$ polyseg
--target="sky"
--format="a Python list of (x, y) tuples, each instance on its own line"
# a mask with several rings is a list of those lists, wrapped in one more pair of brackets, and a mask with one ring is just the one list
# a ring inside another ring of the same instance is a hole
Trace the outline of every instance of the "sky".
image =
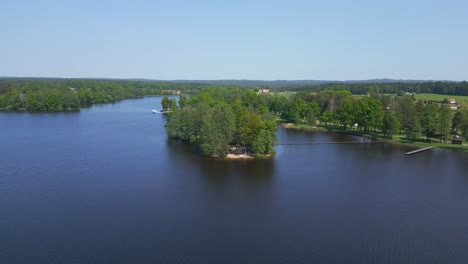
[(88, 1), (44, 1), (1, 0), (0, 8), (0, 76), (19, 77), (112, 78), (141, 78), (167, 80), (249, 79), (264, 80), (359, 80), (381, 78), (431, 80), (468, 80), (468, 1), (395, 0), (391, 1), (367, 0), (341, 1), (301, 1), (297, 0), (277, 1), (238, 0), (234, 1), (184, 1), (180, 0)]

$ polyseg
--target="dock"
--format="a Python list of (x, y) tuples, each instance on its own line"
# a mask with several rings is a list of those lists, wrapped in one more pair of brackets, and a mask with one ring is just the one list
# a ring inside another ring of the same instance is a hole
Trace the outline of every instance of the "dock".
[(434, 148), (433, 146), (429, 146), (431, 147), (427, 147), (425, 148), (419, 149), (405, 153), (407, 155), (411, 155), (417, 153), (418, 153)]
[(278, 145), (306, 145), (325, 144), (374, 144), (378, 143), (382, 144), (383, 143), (387, 143), (384, 141), (349, 141), (345, 142), (282, 142), (275, 144)]

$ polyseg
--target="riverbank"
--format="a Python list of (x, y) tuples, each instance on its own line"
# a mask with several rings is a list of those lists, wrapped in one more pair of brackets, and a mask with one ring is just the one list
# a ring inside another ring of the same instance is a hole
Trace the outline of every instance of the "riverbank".
[(280, 122), (281, 126), (288, 129), (295, 129), (309, 131), (325, 132), (326, 131), (357, 136), (368, 138), (373, 140), (384, 141), (389, 143), (403, 145), (412, 147), (417, 148), (424, 148), (429, 147), (442, 148), (462, 152), (468, 152), (468, 144), (458, 145), (452, 144), (448, 144), (437, 142), (428, 142), (422, 138), (417, 139), (412, 142), (406, 139), (404, 134), (395, 135), (393, 138), (385, 137), (378, 133), (364, 133), (359, 131), (351, 130), (347, 130), (337, 127), (328, 126), (300, 124), (298, 125), (291, 123)]

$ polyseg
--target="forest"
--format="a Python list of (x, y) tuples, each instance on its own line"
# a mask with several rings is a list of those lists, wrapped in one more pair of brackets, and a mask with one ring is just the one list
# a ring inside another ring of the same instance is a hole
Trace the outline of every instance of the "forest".
[(355, 96), (348, 90), (337, 91), (329, 90), (318, 92), (304, 91), (292, 94), (263, 94), (270, 111), (280, 115), (283, 120), (297, 124), (307, 124), (312, 126), (318, 124), (325, 126), (337, 126), (345, 130), (358, 131), (364, 133), (380, 133), (387, 138), (402, 132), (408, 140), (413, 141), (424, 135), (427, 141), (434, 139), (446, 142), (450, 135), (461, 135), (468, 138), (468, 108), (461, 107), (455, 111), (450, 108), (448, 104), (431, 101), (415, 100), (414, 95), (387, 95), (375, 93), (364, 96)]
[(258, 89), (258, 84), (275, 84), (271, 87), (274, 92), (288, 91), (293, 92), (305, 92), (336, 91), (348, 90), (352, 95), (379, 94), (392, 94), (403, 95), (407, 92), (412, 93), (427, 93), (464, 96), (468, 95), (468, 82), (367, 82), (363, 83), (345, 82), (328, 82), (286, 81), (265, 82), (257, 81), (241, 81), (237, 82), (231, 81), (211, 81), (169, 81), (135, 80), (91, 79), (64, 79), (42, 78), (0, 78), (0, 110), (7, 111), (27, 111), (31, 112), (44, 111), (50, 112), (65, 111), (75, 111), (96, 103), (102, 103), (115, 102), (123, 99), (157, 95), (166, 95), (173, 94), (175, 90), (179, 90), (184, 94), (195, 94), (207, 87), (235, 87), (230, 83), (246, 84), (250, 86), (244, 88), (253, 90)]
[(378, 83), (348, 83), (344, 82), (336, 83), (321, 83), (312, 85), (302, 84), (296, 84), (284, 85), (273, 90), (278, 91), (315, 91), (332, 90), (336, 91), (347, 90), (356, 95), (362, 95), (370, 93), (379, 94), (397, 94), (402, 95), (406, 93), (428, 93), (450, 95), (468, 96), (468, 82), (465, 81), (461, 82), (439, 82), (400, 82)]
[(0, 83), (0, 110), (5, 111), (53, 112), (66, 111), (75, 111), (93, 104), (115, 102), (123, 99), (159, 95), (173, 95), (175, 91), (180, 91), (182, 95), (178, 101), (165, 97), (162, 101), (164, 111), (170, 112), (167, 127), (168, 137), (186, 142), (198, 147), (204, 155), (220, 157), (239, 152), (258, 156), (273, 154), (276, 139), (274, 118), (300, 125), (338, 127), (343, 130), (380, 134), (387, 137), (404, 134), (409, 141), (424, 139), (429, 142), (434, 139), (445, 143), (452, 135), (468, 138), (468, 110), (466, 105), (454, 111), (446, 104), (429, 100), (416, 100), (414, 96), (406, 92), (466, 95), (468, 91), (467, 82), (387, 83), (320, 83), (307, 90), (300, 86), (288, 88), (297, 91), (277, 92), (283, 88), (276, 88), (270, 93), (257, 93), (252, 89), (201, 83), (98, 79), (65, 79), (1, 78)]
[(180, 97), (178, 106), (163, 98), (162, 104), (163, 108), (170, 108), (166, 129), (169, 138), (182, 141), (193, 145), (204, 155), (211, 157), (224, 157), (228, 154), (245, 154), (253, 156), (263, 156), (275, 154), (274, 146), (276, 139), (276, 129), (275, 116), (269, 112), (267, 103), (262, 96), (248, 89), (234, 88), (208, 88), (202, 92), (189, 98), (184, 96)]
[(91, 106), (93, 104), (115, 102), (124, 99), (158, 95), (173, 94), (175, 90), (179, 90), (183, 93), (195, 93), (207, 85), (199, 84), (154, 82), (142, 81), (104, 80), (64, 79), (0, 79), (0, 110), (9, 111), (24, 111), (35, 112), (44, 111), (48, 112), (69, 111), (76, 111), (82, 108)]

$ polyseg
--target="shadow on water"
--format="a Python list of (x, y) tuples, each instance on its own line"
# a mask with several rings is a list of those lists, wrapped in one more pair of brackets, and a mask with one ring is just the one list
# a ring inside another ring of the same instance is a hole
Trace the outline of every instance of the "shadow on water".
[[(0, 149), (4, 154), (0, 159), (0, 235), (0, 263), (403, 263), (468, 263), (468, 224), (468, 154), (436, 149), (410, 156), (406, 155), (407, 146), (387, 144), (325, 144), (276, 146), (277, 156), (268, 160), (220, 160), (201, 157), (188, 145), (168, 140), (164, 127), (166, 115), (152, 115), (151, 109), (158, 109), (162, 96), (137, 100), (125, 100), (114, 104), (94, 106), (78, 113), (34, 114), (14, 114), (0, 113)], [(304, 142), (361, 141), (359, 137), (329, 133), (307, 132), (278, 128), (279, 142)]]
[(169, 156), (174, 158), (179, 163), (189, 168), (199, 170), (199, 175), (204, 177), (207, 183), (219, 186), (227, 185), (235, 183), (250, 185), (266, 185), (271, 184), (275, 176), (275, 162), (274, 158), (270, 159), (250, 160), (233, 160), (208, 158), (198, 154), (194, 147), (178, 142), (171, 140), (167, 140), (167, 148)]

